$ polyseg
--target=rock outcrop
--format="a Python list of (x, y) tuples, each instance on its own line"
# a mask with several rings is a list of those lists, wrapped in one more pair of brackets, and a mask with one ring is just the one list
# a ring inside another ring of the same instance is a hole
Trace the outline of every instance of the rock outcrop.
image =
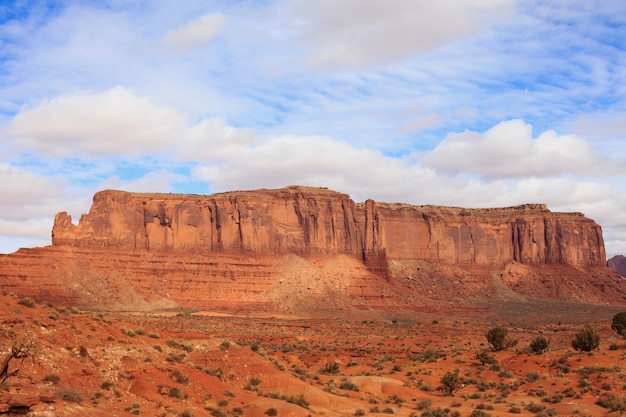
[(259, 308), (289, 311), (303, 308), (410, 308), (437, 299), (498, 296), (502, 297), (535, 296), (598, 303), (626, 303), (626, 285), (607, 267), (601, 227), (579, 213), (552, 213), (545, 205), (531, 204), (507, 208), (475, 209), (352, 201), (348, 195), (326, 189), (293, 186), (277, 190), (240, 191), (209, 195), (148, 194), (106, 190), (96, 194), (90, 211), (75, 225), (67, 213), (57, 213), (52, 233), (52, 247), (20, 251), (0, 258), (0, 277), (4, 287), (39, 299), (56, 298), (68, 303), (99, 308), (148, 309), (186, 306), (199, 308), (253, 311)]
[(615, 271), (623, 277), (626, 277), (626, 257), (622, 255), (616, 255), (607, 261), (607, 267)]
[(152, 252), (225, 253), (314, 256), (347, 254), (374, 263), (392, 259), (411, 259), (453, 264), (496, 265), (514, 261), (524, 264), (564, 264), (574, 266), (603, 266), (606, 262), (601, 227), (579, 213), (552, 213), (543, 205), (528, 205), (496, 209), (468, 209), (448, 207), (377, 203), (369, 199), (363, 204), (355, 204), (347, 195), (319, 188), (289, 187), (284, 189), (232, 192), (207, 196), (196, 195), (142, 194), (114, 191), (103, 191), (96, 194), (89, 214), (82, 216), (76, 227), (67, 213), (57, 213), (52, 233), (53, 245), (97, 249), (144, 250)]

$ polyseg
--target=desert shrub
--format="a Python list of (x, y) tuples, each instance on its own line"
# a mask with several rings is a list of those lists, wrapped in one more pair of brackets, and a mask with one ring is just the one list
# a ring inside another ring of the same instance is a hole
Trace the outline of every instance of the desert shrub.
[(515, 339), (508, 338), (508, 329), (502, 326), (498, 326), (490, 329), (487, 331), (486, 336), (487, 340), (494, 350), (502, 350), (511, 347), (515, 346), (517, 344), (517, 340)]
[(107, 390), (113, 386), (114, 385), (113, 382), (109, 381), (103, 381), (100, 386), (101, 388), (102, 389)]
[(271, 417), (276, 416), (278, 413), (276, 408), (272, 407), (268, 409), (263, 413)]
[(261, 380), (259, 378), (251, 377), (249, 381), (249, 385), (254, 386), (256, 386), (260, 384)]
[(516, 406), (512, 406), (508, 411), (508, 413), (515, 414), (521, 414), (521, 410), (520, 408)]
[(180, 389), (176, 387), (170, 387), (169, 389), (168, 396), (174, 398), (182, 399), (186, 399), (187, 398), (187, 394), (183, 391)]
[(435, 362), (439, 359), (443, 357), (444, 355), (440, 350), (432, 348), (427, 348), (422, 352), (412, 356), (412, 359), (417, 360), (423, 363), (430, 363)]
[(482, 410), (474, 409), (476, 410), (473, 410), (469, 417), (491, 417), (491, 414), (488, 413)]
[(621, 312), (616, 314), (612, 319), (612, 323), (611, 326), (612, 330), (616, 331), (619, 335), (625, 338), (626, 338), (626, 310), (625, 312)]
[(35, 308), (35, 304), (30, 298), (26, 297), (25, 298), (21, 298), (21, 299), (17, 301), (17, 303), (26, 307), (31, 308)]
[(141, 335), (145, 335), (146, 333), (144, 328), (140, 327), (138, 328), (137, 328), (135, 332), (137, 333), (135, 334)]
[(309, 404), (306, 400), (303, 395), (298, 395), (300, 396), (295, 396), (289, 397), (285, 400), (288, 402), (299, 406), (306, 409), (309, 409)]
[(549, 342), (545, 337), (541, 336), (537, 336), (530, 344), (530, 348), (532, 352), (536, 354), (540, 354), (544, 352), (548, 349), (549, 345)]
[(217, 404), (220, 407), (224, 407), (228, 405), (229, 403), (229, 401), (225, 399), (220, 400)]
[(332, 363), (326, 363), (324, 367), (318, 371), (322, 374), (325, 374), (334, 375), (339, 373), (340, 368), (340, 364), (338, 362), (334, 362)]
[(68, 386), (61, 386), (56, 390), (55, 395), (59, 400), (70, 402), (79, 403), (83, 401), (83, 396), (82, 392), (72, 387)]
[(81, 345), (79, 348), (79, 352), (80, 356), (84, 357), (88, 356), (88, 351), (86, 347)]
[(539, 412), (540, 413), (535, 414), (535, 417), (551, 417), (557, 415), (556, 409), (548, 408), (544, 410)]
[(420, 417), (448, 417), (449, 415), (449, 410), (438, 407), (437, 408), (428, 410), (425, 411), (420, 414)]
[(215, 369), (206, 368), (202, 371), (205, 372), (207, 374), (217, 377), (218, 379), (222, 379), (223, 375), (223, 371), (222, 368), (219, 367)]
[(530, 412), (533, 413), (537, 413), (544, 410), (546, 407), (540, 404), (537, 404), (533, 402), (531, 402), (525, 406), (525, 409)]
[(56, 374), (48, 374), (43, 377), (42, 381), (47, 382), (52, 382), (55, 386), (60, 380), (60, 376)]
[(231, 342), (229, 341), (224, 341), (219, 345), (219, 349), (222, 350), (228, 350), (231, 346)]
[(600, 337), (591, 327), (587, 326), (586, 327), (578, 331), (572, 341), (572, 347), (577, 350), (587, 352), (589, 352), (595, 349), (599, 346)]
[(555, 404), (561, 402), (563, 399), (563, 394), (557, 392), (557, 393), (554, 394), (551, 399), (551, 402)]
[(626, 411), (626, 396), (613, 393), (606, 393), (601, 395), (595, 404), (608, 409), (613, 412), (618, 411), (621, 413)]
[(219, 409), (215, 408), (208, 407), (207, 409), (213, 417), (228, 417), (228, 415), (223, 411)]
[(431, 406), (432, 402), (431, 400), (427, 398), (423, 398), (417, 402), (416, 407), (417, 410), (423, 410), (427, 409)]
[(421, 379), (417, 381), (417, 387), (422, 391), (427, 392), (431, 392), (434, 390), (433, 387), (426, 382), (422, 379)]
[(497, 360), (491, 355), (486, 351), (479, 351), (481, 352), (477, 352), (475, 358), (480, 361), (482, 365), (488, 364), (492, 364), (497, 363)]
[(538, 372), (528, 372), (526, 376), (526, 380), (529, 382), (534, 382), (540, 379), (540, 376)]
[(359, 389), (357, 385), (353, 382), (348, 380), (343, 380), (340, 385), (339, 388), (344, 390), (359, 391)]
[(447, 395), (453, 395), (454, 391), (458, 390), (462, 384), (461, 379), (459, 376), (459, 370), (457, 369), (453, 372), (448, 372), (442, 377), (440, 381), (441, 385), (438, 389), (442, 391)]
[(194, 416), (192, 411), (190, 409), (186, 409), (181, 413), (181, 417), (192, 417)]
[(382, 410), (382, 413), (389, 414), (395, 414), (395, 413), (392, 407), (387, 407)]
[(170, 338), (166, 342), (167, 345), (173, 348), (184, 350), (185, 352), (189, 352), (193, 351), (193, 345), (189, 344), (186, 344), (182, 343)]
[(179, 370), (175, 370), (170, 373), (170, 377), (178, 383), (185, 384), (187, 384), (189, 380), (187, 376)]

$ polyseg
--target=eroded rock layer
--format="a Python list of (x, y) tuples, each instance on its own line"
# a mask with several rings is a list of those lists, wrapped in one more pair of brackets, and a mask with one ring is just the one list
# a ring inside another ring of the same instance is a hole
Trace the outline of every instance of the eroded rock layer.
[(607, 268), (601, 226), (579, 213), (552, 213), (542, 204), (493, 209), (470, 209), (352, 201), (349, 196), (323, 188), (292, 187), (276, 190), (239, 191), (210, 195), (145, 194), (106, 190), (96, 194), (91, 209), (75, 225), (68, 213), (58, 213), (53, 226), (51, 247), (20, 251), (0, 257), (0, 278), (5, 289), (40, 299), (57, 299), (72, 305), (138, 310), (185, 307), (245, 311), (288, 311), (342, 308), (408, 309), (440, 300), (492, 297), (503, 299), (529, 296), (598, 303), (624, 304), (626, 291), (622, 278)]

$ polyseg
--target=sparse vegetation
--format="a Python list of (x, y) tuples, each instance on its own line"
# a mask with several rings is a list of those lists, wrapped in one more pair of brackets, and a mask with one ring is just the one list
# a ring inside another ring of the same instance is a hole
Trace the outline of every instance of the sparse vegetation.
[(550, 343), (549, 342), (546, 338), (542, 336), (537, 336), (530, 344), (530, 348), (533, 353), (538, 354), (544, 353), (548, 348)]
[(30, 308), (35, 308), (36, 306), (35, 304), (30, 298), (26, 297), (18, 300), (18, 304)]
[(50, 382), (54, 384), (54, 385), (58, 384), (60, 380), (60, 376), (56, 374), (48, 374), (43, 377), (42, 381), (46, 382)]
[(448, 372), (442, 377), (440, 381), (441, 385), (439, 388), (444, 394), (451, 396), (453, 395), (455, 391), (459, 389), (462, 384), (461, 379), (459, 376), (459, 370), (457, 369), (453, 372)]
[(60, 386), (55, 392), (55, 396), (60, 400), (69, 402), (80, 403), (83, 401), (83, 395), (81, 391), (70, 386)]
[(612, 319), (612, 321), (611, 328), (621, 336), (626, 339), (626, 311), (615, 314)]
[(189, 380), (188, 378), (182, 371), (178, 370), (175, 370), (170, 373), (170, 378), (171, 378), (176, 382), (182, 384), (187, 384)]
[(318, 371), (322, 374), (325, 374), (334, 375), (339, 373), (340, 367), (339, 363), (337, 362), (333, 362), (331, 363), (326, 363), (323, 368)]
[(489, 329), (486, 335), (487, 340), (494, 350), (503, 350), (517, 345), (517, 340), (508, 337), (508, 329), (505, 327), (500, 326)]
[(600, 336), (591, 327), (587, 326), (586, 327), (578, 331), (572, 341), (572, 347), (577, 350), (585, 352), (590, 352), (593, 350), (598, 348), (600, 340)]
[(608, 409), (613, 412), (617, 411), (621, 413), (619, 414), (626, 412), (626, 396), (613, 393), (605, 393), (600, 396), (596, 403), (596, 404), (600, 406)]

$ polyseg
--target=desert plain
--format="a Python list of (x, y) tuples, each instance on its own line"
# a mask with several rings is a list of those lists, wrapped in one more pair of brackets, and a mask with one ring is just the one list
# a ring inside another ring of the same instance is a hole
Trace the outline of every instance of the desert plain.
[[(308, 316), (242, 315), (200, 311), (135, 313), (86, 312), (73, 307), (34, 303), (29, 299), (9, 294), (1, 296), (2, 354), (6, 358), (12, 347), (22, 347), (24, 354), (8, 361), (8, 377), (3, 383), (3, 413), (22, 413), (34, 416), (211, 416), (215, 417), (316, 416), (586, 416), (621, 415), (626, 388), (625, 341), (611, 329), (611, 317), (625, 308), (545, 300), (525, 301), (452, 307), (434, 306), (417, 311), (337, 311), (335, 315)], [(599, 347), (588, 353), (571, 348), (576, 332), (588, 325), (601, 337)], [(517, 345), (497, 351), (487, 342), (486, 331), (496, 326), (505, 327)], [(450, 394), (441, 390), (443, 376), (458, 372), (458, 384)], [(538, 336), (549, 340), (549, 348), (541, 354), (530, 351), (529, 344)]]

